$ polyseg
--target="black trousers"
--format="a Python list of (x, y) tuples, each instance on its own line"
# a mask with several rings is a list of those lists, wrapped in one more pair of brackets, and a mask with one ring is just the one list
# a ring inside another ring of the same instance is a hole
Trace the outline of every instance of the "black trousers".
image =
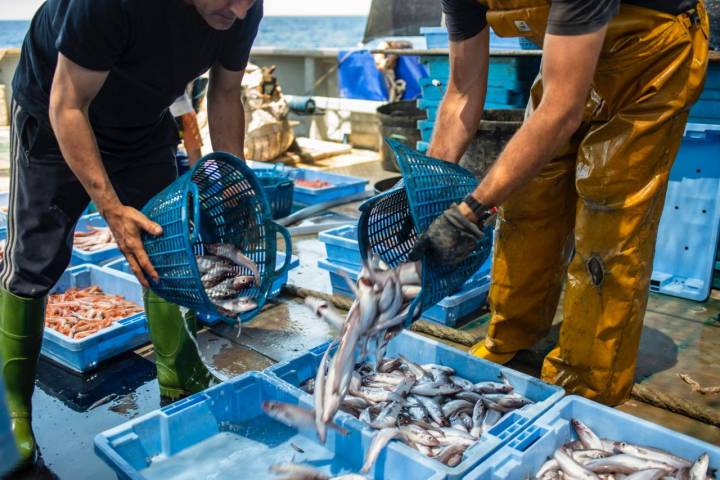
[[(75, 225), (90, 201), (88, 194), (62, 157), (49, 129), (40, 125), (36, 119), (25, 112), (13, 101), (10, 137), (11, 160), (10, 171), (10, 190), (8, 210), (8, 234), (4, 260), (0, 274), (0, 286), (18, 296), (32, 298), (44, 296), (52, 288), (69, 264)], [(103, 155), (103, 162), (113, 185), (122, 203), (140, 210), (147, 201), (177, 178), (176, 145), (163, 145), (139, 155), (117, 156)]]

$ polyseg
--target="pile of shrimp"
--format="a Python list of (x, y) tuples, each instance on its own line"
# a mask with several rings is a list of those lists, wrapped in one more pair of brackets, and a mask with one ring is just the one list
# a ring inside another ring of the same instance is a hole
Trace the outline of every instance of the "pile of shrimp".
[(64, 335), (77, 340), (84, 338), (110, 326), (113, 322), (140, 312), (143, 308), (119, 295), (104, 294), (99, 286), (91, 286), (83, 289), (71, 288), (62, 293), (50, 295), (46, 310), (45, 325)]
[(117, 246), (109, 227), (98, 227), (90, 226), (87, 231), (74, 231), (74, 247), (86, 251), (91, 252), (111, 247)]

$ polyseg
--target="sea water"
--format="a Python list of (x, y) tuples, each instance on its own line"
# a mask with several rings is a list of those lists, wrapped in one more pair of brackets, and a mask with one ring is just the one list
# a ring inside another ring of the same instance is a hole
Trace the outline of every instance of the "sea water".
[(194, 480), (200, 478), (214, 479), (261, 478), (273, 478), (268, 469), (273, 465), (294, 462), (312, 466), (325, 473), (333, 476), (352, 472), (352, 467), (341, 459), (335, 458), (333, 453), (313, 439), (262, 414), (244, 423), (223, 425), (220, 432), (190, 447), (170, 456), (162, 455), (150, 459), (150, 466), (140, 472), (145, 478), (161, 480), (169, 478), (180, 480)]

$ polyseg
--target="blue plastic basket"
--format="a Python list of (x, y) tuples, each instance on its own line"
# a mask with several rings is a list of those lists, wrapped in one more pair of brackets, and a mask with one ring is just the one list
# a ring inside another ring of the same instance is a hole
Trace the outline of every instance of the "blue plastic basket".
[[(101, 330), (94, 334), (79, 340), (72, 339), (49, 328), (45, 328), (43, 338), (41, 353), (46, 357), (76, 372), (85, 372), (93, 369), (101, 362), (122, 353), (135, 348), (149, 341), (149, 334), (145, 314), (141, 312), (117, 321), (109, 327)], [(94, 285), (98, 286), (106, 293), (120, 295), (142, 306), (143, 302), (142, 288), (135, 278), (121, 273), (91, 264), (85, 264), (66, 270), (50, 293), (61, 293), (71, 287), (84, 288)]]
[[(485, 305), (490, 285), (489, 266), (491, 262), (491, 257), (487, 262), (471, 277), (465, 283), (458, 292), (442, 299), (433, 306), (423, 312), (420, 318), (453, 327)], [(319, 259), (318, 267), (329, 272), (333, 294), (354, 298), (354, 294), (348, 285), (346, 277), (355, 282), (359, 274), (360, 266), (352, 266), (334, 262), (328, 259)]]
[(259, 180), (264, 190), (272, 211), (272, 218), (277, 219), (286, 217), (290, 214), (292, 210), (294, 191), (294, 183), (288, 178), (288, 174), (279, 169), (274, 169), (261, 168), (259, 169), (253, 169)]
[(577, 419), (589, 426), (599, 437), (662, 449), (692, 461), (706, 452), (710, 455), (710, 468), (720, 468), (720, 447), (696, 439), (620, 411), (577, 396), (568, 396), (563, 399), (512, 440), (508, 444), (466, 476), (466, 480), (497, 480), (533, 478), (540, 467), (557, 448), (577, 438), (569, 420)]
[[(108, 430), (95, 437), (95, 451), (117, 474), (119, 478), (128, 479), (172, 478), (181, 475), (188, 478), (239, 479), (258, 479), (275, 478), (268, 470), (272, 464), (292, 462), (306, 464), (333, 476), (351, 472), (359, 472), (372, 437), (339, 418), (338, 423), (349, 431), (345, 437), (329, 428), (326, 445), (320, 444), (314, 431), (293, 429), (266, 416), (261, 407), (263, 401), (278, 401), (307, 407), (295, 389), (277, 379), (258, 372), (249, 372), (244, 375)], [(380, 456), (371, 473), (373, 479), (384, 480), (407, 478), (422, 480), (439, 480), (444, 479), (430, 460), (416, 461), (397, 445), (392, 445)]]
[[(143, 210), (145, 215), (163, 227), (163, 234), (158, 237), (143, 234), (144, 246), (160, 278), (158, 282), (152, 282), (151, 287), (156, 294), (169, 301), (204, 314), (222, 316), (207, 296), (202, 286), (194, 255), (204, 254), (204, 243), (219, 243), (235, 245), (257, 264), (260, 274), (260, 285), (247, 288), (241, 292), (241, 296), (252, 298), (258, 304), (256, 309), (240, 314), (239, 319), (244, 321), (258, 314), (266, 300), (276, 279), (286, 274), (291, 260), (291, 239), (287, 230), (272, 221), (270, 208), (263, 189), (253, 171), (240, 159), (227, 153), (217, 152), (208, 155), (199, 160), (192, 169), (150, 200)], [(279, 232), (284, 237), (286, 253), (284, 265), (276, 272), (276, 236)], [(249, 269), (237, 267), (237, 274), (251, 275)]]
[[(433, 464), (450, 480), (462, 478), (468, 472), (511, 440), (534, 420), (558, 402), (564, 395), (562, 388), (547, 384), (536, 378), (500, 365), (486, 361), (424, 336), (406, 330), (389, 342), (386, 355), (390, 357), (402, 355), (416, 363), (434, 363), (453, 368), (457, 374), (474, 382), (498, 380), (503, 374), (514, 387), (516, 391), (534, 401), (535, 403), (510, 413), (488, 432), (484, 433), (478, 442), (468, 449), (462, 462), (455, 467), (447, 467), (438, 462)], [(299, 387), (309, 379), (314, 378), (327, 344), (312, 349), (300, 357), (271, 366), (265, 371), (269, 374), (276, 376), (297, 387), (297, 391), (309, 404), (313, 401), (312, 396), (302, 391)], [(426, 460), (427, 457), (406, 445), (393, 441), (390, 445), (402, 450), (415, 461)], [(336, 415), (345, 419), (349, 425), (355, 425), (373, 434), (377, 432), (343, 411)], [(410, 474), (399, 478), (413, 478)], [(506, 477), (515, 479), (520, 477)]]
[[(382, 258), (389, 266), (394, 267), (406, 260), (418, 236), (426, 231), (432, 222), (454, 203), (458, 203), (476, 188), (478, 181), (472, 173), (457, 165), (423, 155), (394, 140), (386, 139), (394, 152), (404, 179), (404, 187), (390, 190), (370, 199), (360, 206), (361, 214), (358, 225), (360, 253), (365, 256), (370, 249)], [(407, 322), (412, 322), (412, 314), (419, 305), (422, 312), (457, 290), (487, 259), (491, 252), (493, 228), (489, 226), (482, 231), (485, 235), (475, 251), (459, 264), (455, 266), (445, 265), (426, 255), (422, 262), (422, 291), (412, 302)]]
[(650, 289), (657, 292), (703, 302), (708, 298), (711, 286), (720, 226), (720, 138), (720, 125), (688, 124), (681, 145), (671, 172), (664, 206), (658, 230)]
[[(73, 247), (70, 264), (74, 266), (87, 263), (99, 265), (111, 259), (117, 258), (123, 255), (117, 246), (111, 246), (101, 250), (90, 252)], [(85, 231), (92, 227), (97, 227), (104, 228), (108, 226), (103, 217), (98, 213), (84, 215), (78, 220), (75, 231)]]
[(14, 437), (11, 431), (10, 421), (5, 398), (4, 386), (2, 381), (0, 381), (0, 478), (11, 470), (19, 459)]

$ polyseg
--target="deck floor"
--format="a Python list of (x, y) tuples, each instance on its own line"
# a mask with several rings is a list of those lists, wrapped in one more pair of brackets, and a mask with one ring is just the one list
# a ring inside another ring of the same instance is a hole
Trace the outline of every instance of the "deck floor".
[[(153, 361), (152, 347), (148, 345), (110, 361), (88, 375), (75, 375), (41, 358), (34, 401), (34, 425), (44, 462), (35, 469), (13, 478), (114, 479), (114, 473), (92, 451), (93, 437), (101, 431), (161, 407)], [(687, 373), (703, 384), (719, 384), (720, 297), (717, 293), (708, 303), (699, 303), (653, 294), (649, 303), (638, 366), (638, 380), (692, 399), (711, 408), (720, 407), (720, 395), (704, 397), (694, 393), (677, 377), (676, 373)], [(201, 353), (210, 367), (221, 377), (230, 378), (249, 370), (259, 370), (327, 340), (332, 333), (324, 322), (315, 318), (297, 299), (282, 297), (243, 327), (239, 337), (237, 327), (224, 324), (202, 329), (198, 336)], [(323, 244), (314, 235), (295, 238), (294, 247), (302, 266), (290, 274), (290, 284), (329, 293), (331, 289), (327, 273), (317, 268), (317, 260), (325, 256)], [(631, 400), (619, 408), (625, 411), (720, 445), (720, 429)], [(557, 324), (550, 335), (529, 352), (523, 352), (510, 366), (537, 375), (543, 355), (551, 346), (557, 333)], [(353, 166), (346, 158), (342, 167), (332, 171), (367, 177), (373, 182), (391, 175), (381, 170), (378, 162), (367, 162), (363, 161)], [(461, 327), (466, 331), (479, 334), (487, 328), (487, 314)], [(356, 214), (356, 204), (337, 209), (343, 214)], [(104, 399), (106, 403), (89, 408)]]

